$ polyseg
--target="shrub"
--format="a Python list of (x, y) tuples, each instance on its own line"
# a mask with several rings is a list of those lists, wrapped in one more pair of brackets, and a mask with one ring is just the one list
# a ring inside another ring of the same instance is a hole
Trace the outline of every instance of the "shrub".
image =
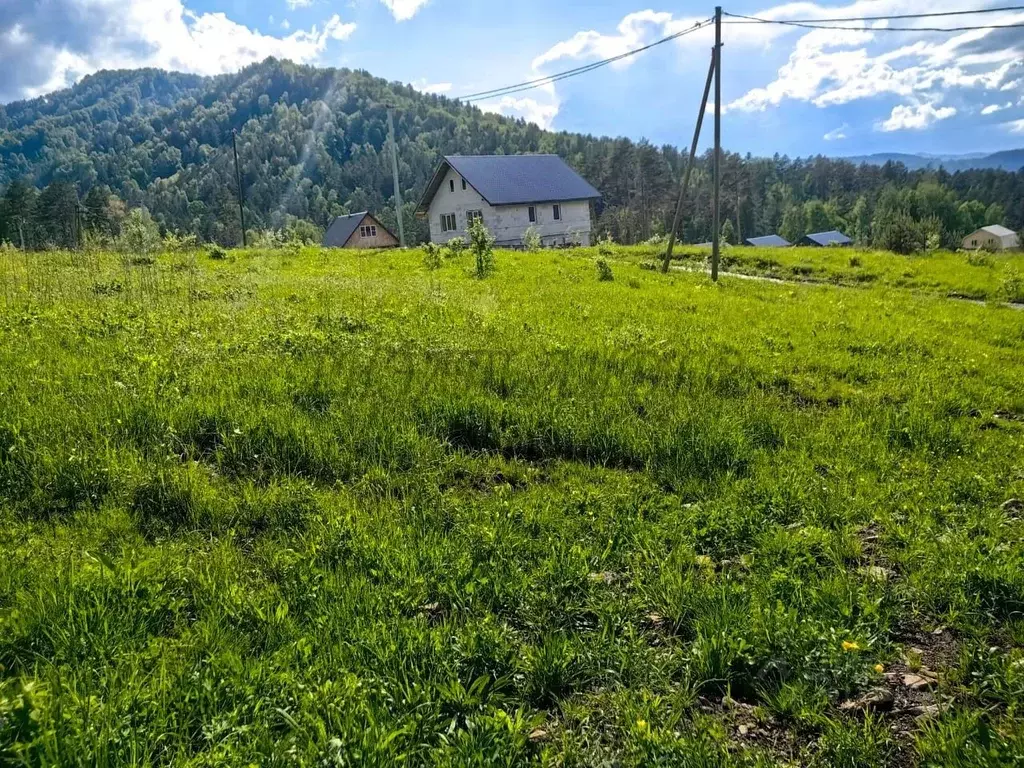
[(121, 235), (118, 239), (119, 249), (126, 253), (147, 254), (158, 250), (162, 243), (158, 227), (145, 207), (141, 207), (132, 210), (125, 219)]
[(596, 265), (599, 281), (612, 281), (614, 277), (611, 267), (607, 259), (603, 258), (596, 259)]
[(482, 220), (478, 218), (469, 226), (470, 246), (475, 258), (475, 276), (479, 279), (483, 279), (494, 270), (493, 244), (495, 240), (483, 224)]
[(441, 247), (434, 243), (427, 243), (424, 247), (423, 263), (427, 270), (431, 272), (440, 268), (442, 260), (442, 255), (443, 251)]
[(857, 268), (862, 266), (862, 259), (858, 256), (852, 256), (849, 260), (849, 266), (852, 268)]
[(902, 254), (909, 254), (922, 250), (925, 244), (921, 229), (908, 214), (902, 211), (893, 211), (877, 222), (874, 227), (875, 233), (875, 246), (879, 248)]
[(448, 241), (447, 246), (448, 255), (452, 258), (457, 258), (462, 255), (466, 247), (465, 241), (460, 237), (455, 237)]
[(527, 229), (522, 238), (522, 243), (525, 250), (530, 251), (538, 251), (542, 246), (541, 234), (532, 226)]
[(1011, 268), (1007, 268), (1001, 281), (1000, 289), (1000, 293), (1007, 301), (1011, 302), (1020, 303), (1024, 302), (1024, 277), (1016, 270)]
[(224, 248), (223, 248), (218, 245), (214, 245), (209, 248), (208, 253), (209, 258), (213, 260), (225, 260), (227, 257), (227, 253)]

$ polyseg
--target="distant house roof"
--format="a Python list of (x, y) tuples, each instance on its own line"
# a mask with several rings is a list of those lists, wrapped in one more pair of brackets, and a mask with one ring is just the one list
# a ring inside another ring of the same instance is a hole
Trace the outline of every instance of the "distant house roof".
[(599, 198), (600, 193), (556, 155), (482, 155), (478, 156), (445, 156), (426, 189), (418, 209), (425, 213), (444, 179), (450, 166), (491, 205), (503, 205), (566, 201)]
[(830, 231), (810, 234), (806, 235), (802, 242), (808, 242), (812, 244), (824, 246), (833, 245), (847, 245), (852, 244), (852, 240), (844, 234), (838, 231)]
[[(334, 247), (339, 248), (344, 247), (356, 230), (369, 215), (367, 211), (336, 217), (324, 235), (322, 243), (323, 247)], [(390, 233), (375, 217), (370, 216), (373, 224)]]
[(1017, 234), (1013, 230), (1001, 225), (989, 225), (981, 228), (981, 230), (998, 237), (1012, 236)]
[(765, 236), (748, 238), (744, 241), (747, 245), (763, 247), (783, 247), (790, 246), (791, 243), (778, 235), (773, 234)]

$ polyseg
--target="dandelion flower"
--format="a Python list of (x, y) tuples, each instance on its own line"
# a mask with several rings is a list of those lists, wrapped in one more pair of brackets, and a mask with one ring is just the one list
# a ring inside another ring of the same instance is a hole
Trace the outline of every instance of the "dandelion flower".
[(642, 731), (646, 731), (648, 727), (646, 720), (642, 719), (637, 719), (637, 728)]
[(847, 652), (859, 650), (860, 648), (859, 644), (855, 642), (843, 641), (842, 644), (842, 649)]
[(876, 664), (874, 667), (875, 672), (881, 675), (884, 671), (884, 666), (881, 664)]

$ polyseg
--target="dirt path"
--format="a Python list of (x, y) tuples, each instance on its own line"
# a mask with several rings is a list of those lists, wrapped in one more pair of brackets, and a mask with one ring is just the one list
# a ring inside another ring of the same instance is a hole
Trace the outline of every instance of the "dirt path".
[[(779, 284), (814, 285), (853, 289), (861, 288), (862, 286), (852, 285), (825, 280), (807, 279), (809, 278), (787, 279), (763, 275), (756, 275), (720, 270), (718, 275), (742, 279)], [(921, 294), (983, 306), (1000, 306), (1024, 312), (1024, 303), (1000, 302), (988, 301), (955, 296), (943, 296), (939, 294)], [(710, 268), (699, 269), (678, 265), (672, 265), (672, 270), (696, 273), (710, 274)]]

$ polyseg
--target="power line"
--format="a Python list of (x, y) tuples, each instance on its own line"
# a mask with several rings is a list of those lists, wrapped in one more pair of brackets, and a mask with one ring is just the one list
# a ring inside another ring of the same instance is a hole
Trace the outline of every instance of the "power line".
[[(877, 27), (855, 26), (839, 26), (818, 22), (830, 22), (834, 20), (794, 20), (766, 19), (757, 17), (728, 14), (735, 19), (723, 23), (736, 25), (751, 24), (775, 24), (803, 28), (848, 31), (893, 32), (956, 32), (1016, 28), (1024, 27), (1024, 22), (1002, 24), (980, 25), (969, 25), (953, 27)], [(907, 18), (905, 17), (866, 17), (864, 18), (835, 20), (839, 21), (880, 21), (892, 18)]]
[[(1009, 12), (1024, 11), (1024, 6), (1009, 6), (1007, 7), (923, 13), (851, 17), (800, 19), (792, 20), (792, 23), (812, 23), (899, 20), (970, 15), (1000, 12)], [(771, 20), (723, 11), (723, 15), (739, 19), (745, 19), (755, 23), (782, 23), (777, 20)]]
[(513, 94), (539, 87), (583, 74), (633, 56), (682, 37), (698, 30), (710, 23), (711, 19), (710, 18), (697, 22), (691, 27), (655, 41), (649, 44), (612, 57), (551, 75), (502, 87), (461, 96), (459, 100), (469, 103)]

